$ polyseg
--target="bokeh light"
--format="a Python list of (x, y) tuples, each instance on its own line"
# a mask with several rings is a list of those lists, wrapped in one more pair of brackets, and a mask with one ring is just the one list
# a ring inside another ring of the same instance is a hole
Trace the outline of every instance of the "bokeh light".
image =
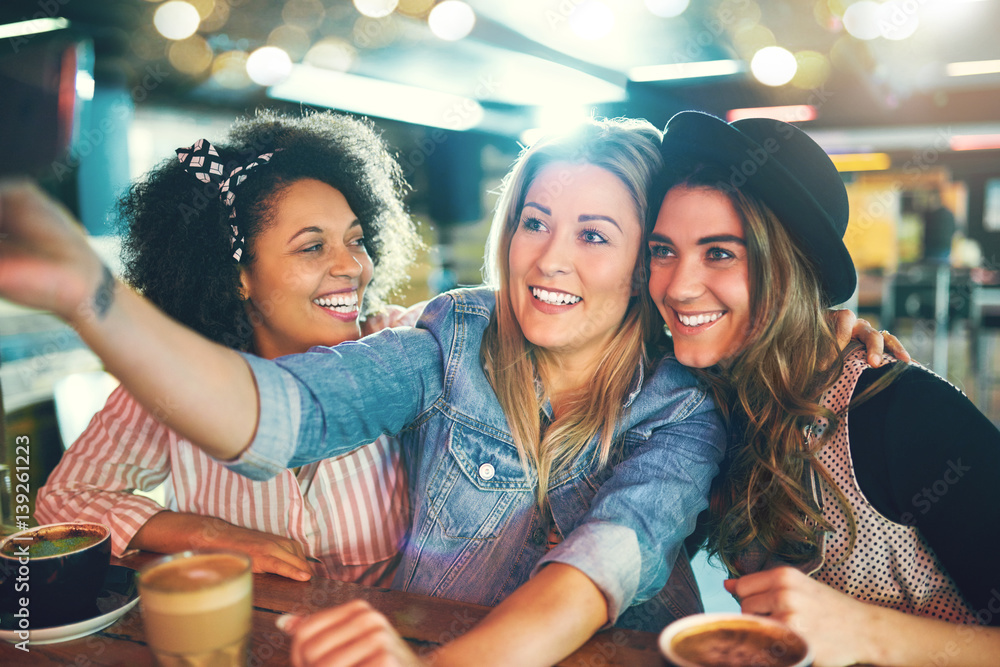
[(292, 62), (289, 56), (283, 49), (273, 46), (264, 46), (253, 51), (249, 56), (246, 63), (247, 73), (251, 80), (261, 86), (271, 86), (280, 83), (288, 78), (292, 70)]
[(399, 3), (398, 0), (353, 0), (353, 3), (358, 12), (365, 16), (373, 18), (381, 18), (390, 15), (397, 7)]
[(586, 0), (575, 7), (569, 17), (569, 27), (579, 37), (586, 40), (598, 40), (608, 35), (614, 27), (615, 15), (611, 8), (599, 0)]
[(357, 51), (350, 43), (338, 38), (326, 38), (313, 45), (305, 55), (304, 60), (307, 64), (324, 69), (345, 72), (350, 70), (357, 58)]
[(786, 49), (776, 46), (770, 46), (759, 50), (752, 58), (750, 64), (751, 71), (757, 80), (768, 86), (781, 86), (791, 81), (797, 70), (797, 63), (794, 55)]
[(202, 21), (211, 15), (212, 15), (215, 10), (216, 0), (184, 0), (196, 8)]
[(301, 61), (311, 46), (311, 39), (309, 33), (303, 28), (296, 25), (285, 24), (272, 30), (268, 37), (267, 44), (283, 49), (294, 62)]
[(795, 87), (806, 90), (818, 89), (827, 81), (831, 71), (831, 65), (826, 56), (818, 52), (810, 50), (805, 50), (794, 53), (797, 66), (796, 72), (790, 82)]
[(653, 14), (660, 17), (669, 18), (675, 17), (680, 15), (686, 10), (689, 5), (689, 0), (645, 0), (645, 7)]
[(191, 75), (197, 75), (207, 70), (212, 63), (213, 53), (211, 47), (204, 38), (196, 34), (186, 39), (173, 42), (168, 49), (168, 59), (174, 68), (181, 72)]
[(428, 16), (428, 24), (432, 33), (439, 38), (448, 41), (457, 41), (470, 34), (475, 24), (476, 18), (473, 9), (467, 4), (458, 0), (446, 0), (433, 7)]
[(434, 0), (399, 0), (396, 11), (411, 17), (425, 17), (434, 5)]
[(767, 28), (758, 24), (747, 25), (739, 29), (733, 34), (732, 41), (739, 55), (745, 60), (749, 60), (759, 51), (763, 48), (776, 45), (777, 41), (773, 33)]
[(879, 26), (881, 36), (890, 40), (903, 40), (913, 35), (919, 27), (918, 4), (914, 2), (901, 2), (897, 0), (889, 0), (881, 5)]
[(246, 65), (248, 57), (244, 51), (233, 50), (223, 53), (216, 57), (212, 64), (212, 79), (221, 87), (232, 89), (240, 89), (250, 86), (252, 82), (247, 72)]
[(879, 26), (881, 9), (878, 4), (869, 0), (862, 0), (851, 5), (845, 10), (843, 18), (845, 28), (850, 35), (861, 40), (871, 40), (881, 36), (881, 31)]
[(171, 0), (157, 8), (154, 14), (153, 23), (159, 33), (170, 40), (179, 40), (187, 38), (196, 32), (201, 20), (198, 10), (190, 3), (180, 0)]
[(225, 26), (229, 19), (230, 15), (230, 8), (228, 2), (221, 1), (215, 3), (212, 11), (208, 16), (203, 18), (201, 22), (200, 29), (206, 34), (220, 30)]

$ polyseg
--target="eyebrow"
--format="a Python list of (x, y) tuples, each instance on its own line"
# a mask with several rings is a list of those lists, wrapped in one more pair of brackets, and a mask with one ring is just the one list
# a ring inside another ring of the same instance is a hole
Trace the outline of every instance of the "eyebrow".
[[(587, 222), (599, 220), (603, 220), (609, 222), (621, 231), (621, 226), (612, 218), (608, 216), (597, 214), (583, 214), (578, 217), (578, 222)], [(528, 201), (524, 204), (522, 208), (532, 207), (537, 209), (547, 215), (551, 215), (551, 210), (537, 203)]]
[[(735, 243), (745, 247), (746, 243), (744, 239), (736, 235), (724, 234), (704, 237), (697, 240), (697, 245), (706, 245), (714, 243)], [(669, 237), (659, 233), (654, 232), (650, 234), (650, 241), (656, 241), (666, 243), (674, 243)]]
[[(288, 243), (290, 243), (300, 236), (307, 233), (318, 233), (322, 234), (324, 232), (321, 228), (314, 226), (309, 226), (301, 229), (288, 239)], [(350, 230), (361, 224), (359, 219), (355, 219), (349, 227)]]

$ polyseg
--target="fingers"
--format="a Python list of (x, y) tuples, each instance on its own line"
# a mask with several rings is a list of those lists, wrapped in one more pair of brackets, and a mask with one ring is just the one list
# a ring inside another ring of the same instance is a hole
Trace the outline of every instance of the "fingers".
[(776, 589), (789, 587), (795, 584), (797, 579), (806, 576), (799, 571), (790, 567), (779, 567), (742, 576), (738, 578), (724, 581), (725, 589), (741, 601), (746, 600), (752, 596), (762, 594)]
[(271, 573), (300, 581), (308, 581), (312, 575), (312, 569), (308, 562), (303, 558), (290, 553), (277, 547), (273, 553), (263, 554), (250, 554), (252, 559), (254, 572)]
[(845, 348), (849, 343), (857, 327), (856, 323), (860, 322), (854, 312), (846, 309), (838, 309), (831, 312), (829, 316), (833, 319), (834, 332), (839, 349)]
[(901, 361), (908, 362), (912, 361), (911, 355), (907, 351), (897, 337), (884, 329), (881, 332), (885, 342), (885, 350), (897, 359)]
[(364, 601), (357, 600), (318, 613), (295, 623), (293, 627), (294, 636), (291, 657), (294, 664), (299, 667), (344, 667), (368, 664), (406, 664), (408, 655), (413, 656), (384, 616), (373, 609)]

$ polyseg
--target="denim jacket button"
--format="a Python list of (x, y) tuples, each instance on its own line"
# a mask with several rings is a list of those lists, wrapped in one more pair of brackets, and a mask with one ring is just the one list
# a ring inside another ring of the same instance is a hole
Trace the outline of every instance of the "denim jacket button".
[(478, 472), (480, 478), (487, 481), (493, 478), (495, 474), (495, 470), (493, 465), (489, 463), (484, 463), (479, 467)]

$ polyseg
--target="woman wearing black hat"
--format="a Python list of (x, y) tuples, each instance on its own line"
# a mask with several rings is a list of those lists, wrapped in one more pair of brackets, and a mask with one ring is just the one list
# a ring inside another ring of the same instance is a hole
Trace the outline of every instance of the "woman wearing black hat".
[(707, 546), (737, 578), (726, 584), (745, 612), (773, 616), (799, 628), (816, 649), (816, 665), (996, 664), (1000, 643), (1000, 626), (1000, 505), (995, 500), (995, 485), (1000, 476), (1000, 433), (959, 390), (924, 369), (892, 360), (874, 369), (855, 345), (841, 352), (824, 315), (825, 307), (847, 299), (856, 286), (856, 272), (842, 240), (848, 221), (847, 193), (833, 164), (817, 144), (791, 125), (761, 118), (727, 123), (706, 114), (684, 111), (669, 122), (662, 146), (667, 172), (661, 182), (662, 203), (651, 239), (650, 292), (670, 330), (674, 353), (683, 364), (699, 369), (727, 413), (732, 438), (721, 473), (713, 486)]

